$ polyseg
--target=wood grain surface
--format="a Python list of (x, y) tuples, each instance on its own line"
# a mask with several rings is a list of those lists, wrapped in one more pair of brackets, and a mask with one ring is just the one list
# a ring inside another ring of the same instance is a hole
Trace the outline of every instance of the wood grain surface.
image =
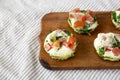
[[(93, 44), (94, 40), (97, 36), (98, 33), (105, 33), (109, 32), (120, 33), (120, 31), (116, 29), (114, 25), (112, 24), (111, 17), (111, 12), (95, 12), (95, 14), (97, 18), (99, 26), (91, 33), (91, 36), (80, 34), (77, 33), (73, 31), (74, 30), (70, 28), (67, 22), (68, 16), (68, 12), (57, 12), (53, 13), (49, 13), (45, 15), (42, 19), (41, 24), (41, 30), (42, 30), (39, 36), (40, 46), (41, 44), (40, 48), (39, 59), (42, 66), (48, 69), (53, 69), (51, 70), (58, 69), (65, 69), (63, 70), (72, 69), (120, 69), (120, 63), (119, 61), (117, 62), (106, 61), (102, 59), (102, 58), (98, 56), (94, 48)], [(44, 42), (45, 38), (49, 32), (50, 31), (56, 30), (57, 29), (64, 29), (68, 30), (75, 35), (79, 43), (77, 50), (74, 57), (70, 58), (67, 60), (62, 61), (54, 60), (46, 53), (43, 47)]]

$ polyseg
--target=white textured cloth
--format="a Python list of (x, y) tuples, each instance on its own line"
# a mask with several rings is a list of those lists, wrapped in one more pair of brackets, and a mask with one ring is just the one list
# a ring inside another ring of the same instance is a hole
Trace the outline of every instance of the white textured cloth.
[(0, 0), (0, 80), (120, 80), (120, 70), (118, 69), (113, 69), (89, 70), (59, 70), (51, 71), (53, 70), (48, 70), (41, 66), (41, 65), (38, 58), (40, 47), (38, 40), (38, 36), (41, 30), (40, 22), (42, 17), (47, 13), (52, 12), (67, 12), (74, 8), (78, 7), (82, 9), (90, 9), (96, 11), (109, 11), (114, 10), (120, 7), (120, 1), (118, 0)]

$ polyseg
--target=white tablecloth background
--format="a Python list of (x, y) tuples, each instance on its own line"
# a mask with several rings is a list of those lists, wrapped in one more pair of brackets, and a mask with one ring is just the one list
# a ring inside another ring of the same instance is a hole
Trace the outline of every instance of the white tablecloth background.
[(40, 47), (38, 40), (38, 36), (41, 30), (40, 22), (42, 17), (47, 13), (52, 12), (67, 12), (74, 8), (78, 7), (82, 9), (89, 9), (97, 11), (109, 11), (114, 10), (120, 7), (120, 1), (118, 0), (0, 0), (0, 80), (120, 80), (120, 70), (118, 69), (113, 69), (89, 70), (58, 70), (54, 71), (48, 70), (42, 67), (40, 63), (38, 58)]

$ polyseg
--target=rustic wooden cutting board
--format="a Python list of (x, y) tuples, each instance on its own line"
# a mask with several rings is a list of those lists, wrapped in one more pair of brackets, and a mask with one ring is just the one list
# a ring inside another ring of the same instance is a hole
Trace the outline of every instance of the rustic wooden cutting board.
[[(117, 62), (106, 61), (99, 57), (96, 52), (93, 45), (94, 40), (97, 36), (98, 33), (105, 33), (109, 32), (120, 33), (120, 31), (116, 29), (114, 25), (112, 24), (111, 17), (111, 12), (95, 12), (99, 25), (95, 30), (96, 31), (92, 32), (91, 36), (79, 34), (73, 31), (69, 26), (67, 22), (68, 16), (68, 12), (56, 12), (54, 13), (50, 13), (45, 15), (42, 19), (41, 24), (42, 24), (41, 27), (42, 30), (39, 36), (40, 46), (41, 44), (40, 48), (39, 59), (42, 66), (48, 69), (116, 69), (120, 68), (120, 63), (119, 61)], [(54, 60), (46, 53), (43, 47), (44, 42), (45, 38), (49, 32), (50, 31), (56, 30), (57, 29), (64, 29), (68, 30), (73, 33), (76, 37), (79, 43), (78, 48), (75, 54), (75, 56), (67, 60), (62, 61)]]

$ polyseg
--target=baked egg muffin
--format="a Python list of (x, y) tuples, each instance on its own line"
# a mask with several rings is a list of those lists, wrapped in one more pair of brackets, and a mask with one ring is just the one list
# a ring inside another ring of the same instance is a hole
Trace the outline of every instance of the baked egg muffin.
[(99, 33), (97, 37), (94, 41), (94, 46), (96, 50), (97, 54), (105, 60), (114, 61), (119, 61), (120, 59), (120, 34), (110, 33), (112, 32), (108, 33)]
[(76, 32), (81, 34), (82, 33), (89, 34), (89, 36), (91, 32), (94, 31), (94, 30), (98, 25), (97, 19), (96, 18), (93, 12), (94, 11), (88, 10), (80, 10), (79, 8), (75, 8), (75, 9), (69, 12), (69, 15), (68, 22), (71, 28)]
[(66, 30), (62, 30), (58, 29), (54, 31), (53, 31), (47, 35), (47, 37), (45, 39), (44, 44), (44, 48), (47, 53), (51, 56), (51, 58), (59, 60), (65, 60), (73, 56), (74, 56), (75, 51), (77, 46), (77, 42), (75, 36), (73, 34)]

